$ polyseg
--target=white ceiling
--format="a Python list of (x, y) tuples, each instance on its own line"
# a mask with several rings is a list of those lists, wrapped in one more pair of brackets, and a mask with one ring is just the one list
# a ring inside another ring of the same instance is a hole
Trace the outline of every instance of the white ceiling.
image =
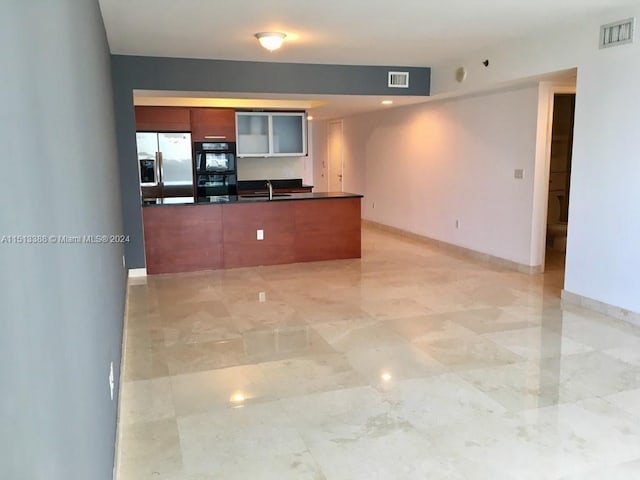
[[(489, 45), (523, 36), (562, 24), (579, 22), (581, 17), (621, 6), (635, 4), (636, 0), (325, 0), (99, 0), (111, 52), (118, 54), (215, 59), (309, 63), (405, 66), (431, 66), (449, 58), (454, 58)], [(254, 37), (255, 32), (271, 30), (282, 31), (288, 35), (284, 45), (279, 51), (269, 52), (260, 47)], [(329, 98), (322, 99), (307, 97), (307, 101), (325, 101), (323, 116), (338, 116), (331, 108), (337, 103)], [(379, 97), (366, 99), (366, 109), (381, 108)], [(408, 102), (395, 97), (395, 105)], [(363, 98), (352, 102), (362, 107)]]

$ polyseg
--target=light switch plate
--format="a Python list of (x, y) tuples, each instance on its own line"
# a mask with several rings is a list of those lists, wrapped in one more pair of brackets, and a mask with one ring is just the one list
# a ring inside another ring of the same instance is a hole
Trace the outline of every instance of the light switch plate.
[(263, 240), (264, 238), (264, 230), (260, 229), (257, 230), (257, 234), (256, 236), (257, 240)]
[(514, 178), (517, 179), (524, 179), (524, 170), (522, 169), (515, 169), (514, 172)]

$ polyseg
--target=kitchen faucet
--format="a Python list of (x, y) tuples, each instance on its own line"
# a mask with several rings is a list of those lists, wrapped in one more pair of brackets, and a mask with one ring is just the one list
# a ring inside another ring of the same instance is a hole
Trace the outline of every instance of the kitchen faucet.
[(272, 184), (270, 180), (267, 180), (266, 184), (268, 188), (269, 192), (269, 200), (272, 200), (273, 198), (273, 188)]

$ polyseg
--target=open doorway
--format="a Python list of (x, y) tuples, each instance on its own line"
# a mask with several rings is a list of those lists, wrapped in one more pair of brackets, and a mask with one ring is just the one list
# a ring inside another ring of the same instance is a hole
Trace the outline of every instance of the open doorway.
[(575, 111), (575, 93), (553, 93), (553, 110), (551, 132), (549, 183), (547, 214), (545, 262), (545, 271), (564, 271), (568, 224), (569, 199), (574, 125)]

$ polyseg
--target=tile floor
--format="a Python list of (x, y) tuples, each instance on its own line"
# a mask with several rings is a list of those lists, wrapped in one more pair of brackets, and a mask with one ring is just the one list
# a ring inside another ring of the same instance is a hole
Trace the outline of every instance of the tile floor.
[(363, 230), (363, 259), (151, 277), (143, 284), (130, 286), (119, 425), (118, 479), (225, 480), (244, 479), (313, 480), (476, 479), (640, 479), (640, 329), (579, 307), (561, 306), (562, 257), (550, 256), (546, 275), (519, 274), (463, 258), (382, 231)]

